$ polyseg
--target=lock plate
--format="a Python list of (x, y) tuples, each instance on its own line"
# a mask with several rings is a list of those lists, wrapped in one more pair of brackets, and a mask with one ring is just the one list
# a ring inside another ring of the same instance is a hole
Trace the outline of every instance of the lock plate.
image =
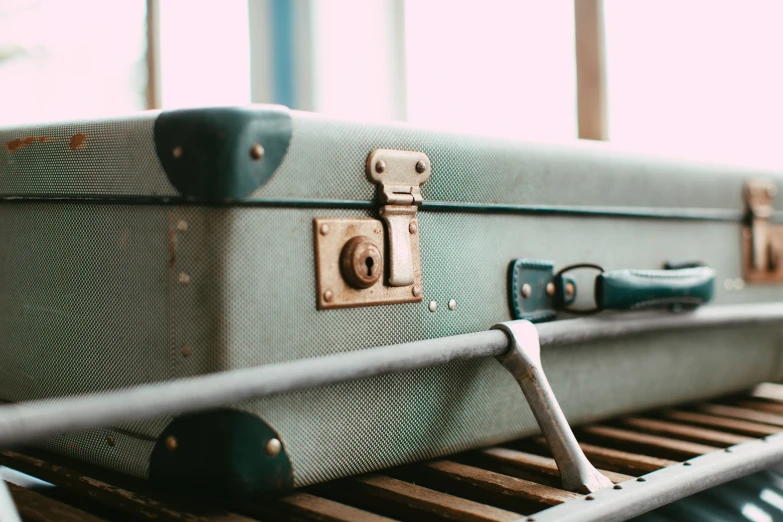
[(314, 218), (315, 253), (317, 284), (317, 309), (330, 309), (413, 302), (422, 302), (422, 283), (417, 221), (414, 215), (411, 222), (415, 224), (409, 228), (416, 233), (410, 233), (410, 242), (413, 261), (414, 281), (411, 286), (385, 286), (386, 275), (382, 276), (376, 283), (366, 288), (353, 288), (342, 275), (340, 265), (341, 255), (346, 244), (354, 237), (365, 236), (377, 246), (381, 253), (381, 259), (388, 259), (383, 221), (370, 218)]
[(742, 254), (743, 274), (745, 281), (752, 283), (783, 283), (783, 225), (769, 222), (775, 210), (773, 206), (778, 187), (772, 181), (765, 179), (756, 179), (748, 182), (743, 189), (748, 212), (745, 224), (742, 228)]

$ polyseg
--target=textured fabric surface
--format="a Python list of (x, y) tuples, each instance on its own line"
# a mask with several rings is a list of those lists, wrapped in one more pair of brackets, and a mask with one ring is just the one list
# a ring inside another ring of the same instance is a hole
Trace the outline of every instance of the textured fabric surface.
[(421, 188), (424, 200), (470, 203), (628, 207), (661, 207), (742, 210), (742, 186), (745, 180), (757, 176), (776, 178), (781, 189), (780, 173), (737, 167), (683, 162), (633, 155), (593, 142), (565, 145), (524, 142), (490, 137), (472, 136), (425, 130), (403, 125), (362, 123), (336, 120), (292, 110), (293, 132), (288, 154), (272, 179), (252, 196), (273, 198), (284, 197), (372, 200), (376, 189), (366, 179), (364, 161), (375, 148), (386, 148), (421, 151), (428, 154), (432, 168), (430, 180)]
[[(424, 151), (432, 162), (432, 176), (422, 191), (426, 201), (535, 205), (563, 205), (597, 207), (644, 207), (735, 210), (742, 209), (741, 187), (745, 179), (759, 176), (780, 179), (780, 173), (747, 168), (683, 162), (631, 155), (606, 145), (587, 142), (567, 145), (526, 142), (490, 137), (460, 135), (393, 124), (373, 124), (336, 120), (293, 110), (293, 136), (287, 155), (270, 181), (251, 196), (255, 198), (315, 198), (370, 201), (374, 197), (375, 187), (365, 179), (365, 158), (376, 147)], [(157, 159), (153, 138), (154, 122), (160, 111), (146, 111), (134, 116), (110, 119), (0, 128), (0, 195), (177, 196)]]
[(172, 196), (177, 194), (163, 171), (156, 154), (153, 139), (153, 126), (159, 111), (147, 111), (134, 116), (108, 120), (91, 120), (0, 128), (0, 195)]
[[(719, 282), (740, 276), (737, 223), (419, 212), (424, 300), (420, 303), (324, 311), (316, 311), (312, 221), (314, 217), (371, 215), (366, 211), (275, 208), (215, 208), (19, 202), (0, 206), (0, 284), (4, 287), (0, 323), (5, 345), (0, 352), (0, 399), (10, 401), (104, 389), (396, 343), (479, 331), (511, 318), (507, 300), (507, 263), (518, 257), (554, 260), (556, 268), (578, 261), (598, 262), (608, 268), (659, 268), (665, 260), (700, 259), (716, 269)], [(482, 360), (350, 383), (246, 403), (240, 407), (259, 415), (279, 432), (290, 456), (297, 486), (535, 433), (537, 426), (515, 382), (495, 360)], [(781, 376), (779, 328), (762, 330), (697, 332), (640, 336), (618, 341), (548, 349), (543, 354), (546, 371), (570, 421), (578, 421), (735, 390)], [(143, 477), (148, 453), (121, 450), (106, 444), (105, 435), (91, 432), (66, 436), (58, 451)], [(779, 301), (783, 296), (780, 287), (752, 287), (730, 292), (717, 285), (715, 303)], [(121, 426), (122, 432), (149, 441), (159, 434), (168, 418)], [(429, 311), (430, 300), (439, 303), (435, 313)], [(453, 312), (446, 305), (451, 298), (457, 302)]]

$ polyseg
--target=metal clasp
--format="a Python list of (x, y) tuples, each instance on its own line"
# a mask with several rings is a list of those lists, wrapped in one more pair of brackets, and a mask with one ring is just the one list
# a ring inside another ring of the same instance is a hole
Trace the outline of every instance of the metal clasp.
[(511, 348), (507, 353), (498, 357), (503, 366), (515, 377), (525, 396), (550, 449), (559, 470), (563, 488), (573, 492), (589, 493), (603, 488), (612, 487), (612, 482), (593, 467), (581, 449), (564, 415), (543, 371), (540, 356), (540, 347), (538, 334), (534, 325), (528, 321), (521, 320), (496, 324), (492, 329), (500, 329), (508, 336)]
[(414, 284), (415, 279), (413, 253), (410, 236), (416, 232), (415, 218), (418, 206), (423, 202), (420, 188), (430, 177), (430, 162), (426, 154), (420, 152), (385, 149), (376, 149), (368, 156), (366, 166), (368, 178), (379, 186), (378, 199), (382, 206), (379, 213), (385, 224), (389, 255), (388, 260), (388, 285), (394, 287), (410, 286)]
[(783, 247), (783, 227), (770, 223), (770, 219), (774, 213), (773, 203), (777, 193), (777, 186), (772, 181), (765, 179), (757, 179), (747, 182), (744, 188), (744, 195), (748, 211), (746, 224), (743, 230), (743, 243), (745, 248), (744, 259), (745, 279), (752, 282), (778, 282), (783, 281), (783, 265), (780, 261)]

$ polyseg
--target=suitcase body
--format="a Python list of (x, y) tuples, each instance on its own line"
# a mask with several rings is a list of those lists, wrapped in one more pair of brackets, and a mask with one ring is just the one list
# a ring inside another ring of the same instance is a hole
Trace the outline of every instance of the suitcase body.
[[(700, 261), (718, 274), (713, 304), (764, 303), (782, 299), (781, 285), (743, 285), (743, 228), (749, 223), (742, 199), (745, 183), (759, 176), (780, 184), (778, 173), (631, 156), (602, 145), (554, 145), (447, 134), (401, 126), (337, 121), (273, 106), (147, 112), (131, 118), (0, 129), (0, 264), (1, 400), (11, 402), (84, 393), (379, 346), (479, 331), (515, 317), (509, 298), (509, 264), (516, 259), (552, 260), (557, 268), (586, 261), (607, 268), (659, 269), (665, 262)], [(368, 379), (237, 404), (233, 409), (260, 420), (282, 440), (292, 486), (300, 486), (522, 437), (539, 431), (514, 379), (497, 361), (483, 359)], [(548, 348), (542, 352), (544, 368), (571, 424), (740, 390), (783, 376), (779, 328), (770, 327), (674, 332)], [(418, 295), (390, 304), (330, 309), (319, 276), (320, 220), (370, 219), (388, 237), (379, 218), (378, 187), (368, 175), (368, 156), (380, 149), (424, 152), (427, 176), (413, 223), (420, 259)], [(63, 436), (40, 442), (50, 449), (137, 476), (154, 478), (170, 417)], [(222, 426), (225, 447), (252, 443), (253, 427), (229, 416), (192, 421), (195, 432)], [(589, 288), (576, 297), (590, 306)]]

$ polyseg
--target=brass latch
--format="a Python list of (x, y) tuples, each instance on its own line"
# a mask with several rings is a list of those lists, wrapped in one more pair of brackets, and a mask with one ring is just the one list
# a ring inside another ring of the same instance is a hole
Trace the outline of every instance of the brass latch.
[(429, 179), (430, 170), (428, 157), (423, 153), (408, 151), (379, 149), (372, 152), (367, 158), (367, 174), (370, 180), (379, 185), (378, 201), (383, 204), (379, 212), (386, 225), (389, 250), (389, 273), (388, 282), (389, 286), (408, 286), (414, 284), (414, 274), (410, 235), (410, 228), (418, 207), (423, 201), (419, 187)]
[(382, 221), (369, 218), (315, 218), (314, 224), (317, 282), (318, 294), (317, 305), (319, 309), (350, 307), (422, 301), (421, 261), (419, 252), (417, 210), (422, 201), (420, 186), (428, 180), (430, 175), (430, 162), (426, 154), (412, 151), (377, 149), (369, 154), (366, 165), (368, 179), (379, 186), (377, 199), (382, 206), (378, 211)]
[(772, 181), (765, 179), (755, 179), (746, 183), (744, 190), (744, 195), (747, 207), (747, 214), (746, 223), (743, 228), (743, 254), (744, 276), (745, 280), (751, 282), (783, 282), (783, 263), (781, 263), (781, 254), (783, 254), (783, 225), (770, 223), (770, 219), (774, 213), (773, 203), (777, 193), (777, 187)]

